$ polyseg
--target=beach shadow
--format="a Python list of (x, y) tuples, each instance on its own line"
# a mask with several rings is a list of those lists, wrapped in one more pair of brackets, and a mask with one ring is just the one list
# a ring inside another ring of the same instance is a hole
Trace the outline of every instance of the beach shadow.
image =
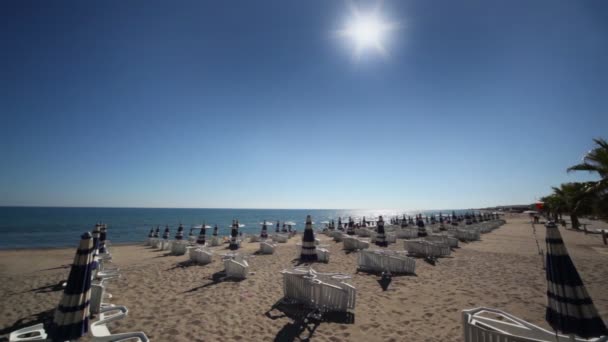
[(47, 271), (52, 270), (65, 269), (69, 268), (73, 265), (71, 264), (65, 264), (60, 266), (44, 269), (38, 270), (41, 271)]
[(164, 253), (166, 254), (154, 256), (154, 258), (159, 258), (166, 257), (174, 255), (173, 254), (169, 252), (170, 253)]
[(310, 341), (319, 325), (323, 323), (354, 324), (355, 320), (354, 314), (349, 312), (329, 312), (323, 313), (316, 310), (297, 303), (288, 301), (282, 298), (270, 308), (264, 315), (273, 320), (286, 317), (294, 321), (286, 324), (276, 335), (274, 341)]
[(183, 293), (190, 293), (198, 291), (198, 290), (213, 286), (223, 282), (240, 282), (244, 280), (245, 279), (239, 279), (231, 278), (227, 277), (225, 271), (221, 271), (214, 273), (211, 277), (211, 282), (209, 282), (200, 286), (192, 288), (192, 289), (184, 291)]
[(185, 260), (187, 261), (183, 261), (176, 264), (172, 267), (166, 270), (167, 271), (169, 271), (180, 268), (185, 268), (193, 266), (204, 266), (201, 264), (199, 264), (191, 260)]
[(59, 291), (60, 291), (66, 288), (65, 287), (66, 282), (67, 281), (63, 280), (55, 284), (51, 284), (43, 286), (26, 291), (22, 292), (23, 293), (30, 292), (43, 293), (47, 293)]
[[(0, 335), (7, 335), (14, 331), (24, 328), (32, 326), (39, 323), (43, 323), (45, 327), (49, 327), (51, 325), (55, 311), (55, 308), (35, 314), (28, 317), (17, 320), (13, 325), (3, 329), (0, 329)], [(1, 341), (6, 341), (9, 339), (2, 339)]]

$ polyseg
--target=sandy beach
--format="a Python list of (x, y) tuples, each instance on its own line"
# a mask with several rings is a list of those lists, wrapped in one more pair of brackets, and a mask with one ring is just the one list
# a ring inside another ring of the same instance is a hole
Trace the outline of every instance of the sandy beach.
[[(292, 238), (288, 244), (279, 244), (275, 255), (254, 255), (259, 243), (244, 243), (241, 252), (248, 254), (251, 273), (243, 282), (217, 281), (217, 273), (223, 270), (221, 259), (217, 254), (212, 264), (202, 266), (189, 263), (188, 256), (170, 256), (165, 252), (141, 245), (112, 246), (113, 263), (121, 269), (122, 278), (108, 282), (108, 290), (113, 296), (111, 303), (129, 307), (129, 317), (110, 325), (111, 332), (144, 331), (153, 341), (286, 341), (310, 338), (315, 341), (458, 341), (462, 339), (461, 310), (483, 306), (501, 309), (540, 326), (549, 328), (544, 320), (546, 284), (542, 258), (538, 253), (536, 239), (544, 250), (544, 226), (537, 225), (535, 234), (526, 216), (506, 216), (507, 224), (490, 233), (482, 235), (482, 241), (460, 244), (451, 257), (442, 259), (434, 266), (418, 258), (416, 275), (394, 277), (388, 291), (382, 292), (376, 275), (356, 272), (357, 253), (344, 253), (342, 245), (321, 234), (316, 235), (331, 251), (330, 263), (314, 265), (315, 270), (353, 274), (351, 282), (357, 289), (357, 304), (350, 322), (330, 321), (304, 327), (290, 315), (272, 307), (282, 298), (282, 277), (279, 271), (293, 266), (293, 260), (297, 257), (294, 244), (302, 237)], [(61, 297), (61, 290), (56, 285), (67, 278), (75, 249), (0, 250), (0, 336), (5, 337), (13, 330), (50, 316)], [(577, 232), (560, 228), (568, 249), (601, 316), (608, 324), (608, 247), (604, 246), (600, 235)], [(399, 241), (388, 248), (402, 250), (404, 244)], [(225, 247), (215, 247), (218, 253), (226, 252)]]

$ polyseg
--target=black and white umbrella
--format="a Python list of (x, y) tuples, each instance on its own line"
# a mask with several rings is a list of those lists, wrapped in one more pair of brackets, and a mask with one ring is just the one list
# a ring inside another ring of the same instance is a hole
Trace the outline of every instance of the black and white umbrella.
[(182, 240), (183, 238), (183, 226), (180, 222), (180, 224), (177, 231), (175, 238), (175, 240)]
[(58, 341), (75, 340), (87, 334), (89, 326), (90, 304), (90, 292), (94, 246), (91, 234), (87, 232), (81, 236), (81, 240), (75, 256), (63, 294), (58, 306), (54, 314), (52, 326), (50, 332), (53, 341)]
[(149, 233), (148, 236), (148, 238), (152, 238), (154, 234), (154, 229), (152, 228)]
[(97, 252), (99, 248), (99, 244), (100, 232), (101, 224), (99, 223), (97, 223), (94, 228), (92, 232), (93, 244), (94, 254), (97, 254)]
[(153, 237), (155, 238), (159, 238), (160, 230), (160, 229), (158, 225), (156, 229)]
[(99, 253), (107, 253), (106, 243), (107, 235), (107, 225), (103, 223), (100, 229), (99, 249)]
[(385, 234), (384, 226), (384, 222), (382, 217), (381, 215), (378, 219), (377, 226), (377, 234), (375, 244), (381, 247), (387, 247), (388, 245), (387, 240)]
[(217, 238), (218, 234), (218, 228), (217, 223), (214, 227), (213, 234), (213, 236), (216, 236)]
[(278, 220), (276, 224), (276, 228), (275, 232), (278, 233), (280, 232), (280, 223)]
[(349, 235), (355, 235), (354, 226), (354, 222), (351, 217), (349, 217), (348, 226), (346, 233)]
[(238, 229), (239, 225), (238, 220), (233, 220), (231, 231), (231, 235), (229, 247), (230, 250), (237, 250), (239, 247), (237, 240), (238, 234)]
[(312, 226), (311, 216), (307, 214), (305, 227), (302, 240), (302, 247), (301, 251), (300, 260), (306, 262), (315, 261), (319, 260), (316, 253), (316, 249), (314, 233)]
[(548, 304), (546, 311), (546, 320), (553, 329), (564, 334), (577, 335), (584, 338), (596, 337), (608, 334), (608, 330), (598, 313), (569, 255), (557, 226), (553, 221), (549, 221), (546, 226), (546, 271)]
[(206, 241), (206, 231), (207, 227), (203, 221), (199, 235), (196, 242), (198, 244), (204, 245)]
[(260, 235), (261, 240), (262, 239), (266, 239), (268, 238), (267, 229), (267, 225), (266, 221), (264, 221), (262, 227)]
[(168, 225), (167, 224), (164, 232), (163, 237), (164, 240), (168, 240), (170, 236), (170, 230)]

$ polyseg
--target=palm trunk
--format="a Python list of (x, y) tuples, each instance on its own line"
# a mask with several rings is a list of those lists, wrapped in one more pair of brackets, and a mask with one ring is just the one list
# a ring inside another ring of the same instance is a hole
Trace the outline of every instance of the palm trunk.
[(572, 224), (572, 227), (575, 229), (579, 229), (580, 227), (580, 225), (577, 214), (571, 214), (570, 216)]

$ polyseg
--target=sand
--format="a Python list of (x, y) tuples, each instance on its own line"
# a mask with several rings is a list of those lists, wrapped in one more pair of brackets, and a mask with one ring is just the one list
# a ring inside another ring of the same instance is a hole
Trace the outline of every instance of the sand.
[[(296, 256), (293, 239), (287, 244), (279, 244), (275, 255), (252, 255), (249, 259), (251, 275), (241, 282), (214, 281), (223, 267), (220, 258), (216, 256), (213, 263), (203, 266), (189, 264), (187, 256), (175, 256), (141, 245), (112, 246), (111, 251), (115, 264), (121, 268), (122, 278), (108, 282), (108, 290), (113, 296), (111, 303), (129, 307), (129, 317), (110, 325), (111, 332), (144, 331), (153, 341), (285, 341), (310, 339), (316, 341), (462, 341), (461, 310), (483, 306), (498, 308), (548, 329), (544, 316), (546, 296), (545, 275), (536, 242), (544, 249), (544, 228), (538, 224), (535, 235), (526, 216), (507, 216), (508, 223), (495, 231), (482, 235), (482, 241), (460, 244), (451, 257), (442, 259), (434, 266), (418, 259), (416, 275), (394, 277), (388, 291), (382, 292), (377, 282), (378, 276), (363, 273), (355, 274), (357, 253), (345, 253), (340, 244), (319, 233), (323, 244), (329, 245), (331, 255), (329, 264), (315, 264), (315, 270), (348, 273), (354, 275), (350, 282), (357, 288), (357, 305), (349, 322), (342, 317), (318, 324), (306, 324), (289, 312), (285, 313), (272, 307), (282, 298), (282, 283), (281, 270), (292, 266)], [(37, 250), (0, 251), (0, 336), (41, 319), (50, 317), (61, 296), (57, 283), (67, 278), (75, 249), (46, 249)], [(601, 236), (560, 229), (573, 259), (600, 313), (606, 322), (608, 314), (608, 248), (602, 244)], [(252, 254), (258, 247), (258, 243), (245, 243), (242, 252)], [(403, 243), (399, 241), (390, 249), (402, 249)], [(223, 248), (214, 248), (219, 254), (227, 251)]]

